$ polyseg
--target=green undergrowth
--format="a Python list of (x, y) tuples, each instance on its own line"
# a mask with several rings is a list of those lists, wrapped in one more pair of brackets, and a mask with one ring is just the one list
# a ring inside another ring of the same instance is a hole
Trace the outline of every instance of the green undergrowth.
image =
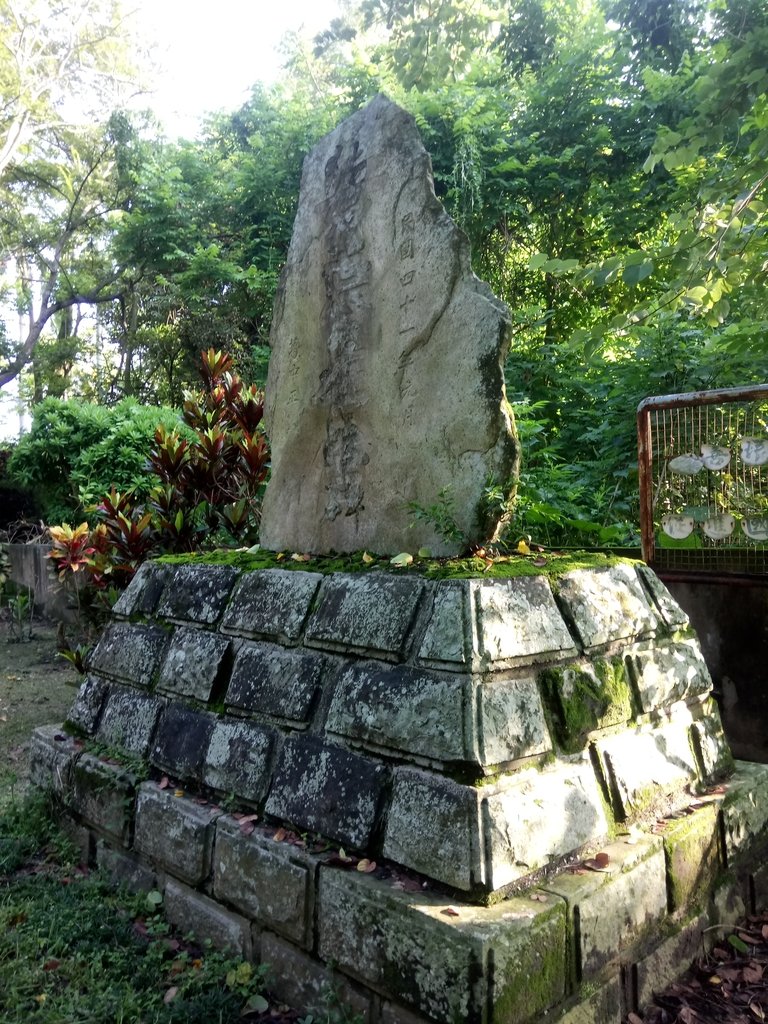
[(389, 556), (373, 556), (365, 552), (343, 555), (310, 556), (303, 554), (260, 550), (226, 549), (203, 553), (161, 556), (157, 561), (163, 564), (203, 564), (229, 566), (245, 571), (251, 571), (275, 568), (310, 571), (328, 575), (335, 573), (370, 573), (385, 570), (402, 575), (415, 575), (430, 579), (498, 578), (504, 579), (527, 576), (557, 577), (574, 570), (605, 568), (621, 563), (633, 564), (635, 560), (601, 552), (583, 551), (499, 554), (490, 552), (486, 557), (473, 556), (449, 558), (413, 557), (412, 564), (393, 566)]
[[(269, 968), (225, 956), (188, 936), (173, 934), (162, 913), (163, 896), (159, 891), (135, 895), (116, 887), (106, 876), (77, 866), (75, 849), (57, 832), (46, 800), (37, 794), (0, 816), (0, 1020), (5, 1024), (165, 1024), (230, 1024), (270, 1020), (271, 1005), (263, 992)], [(285, 1016), (299, 1024), (323, 1020), (333, 1024), (360, 1024), (359, 1019), (331, 1005), (326, 1016)]]

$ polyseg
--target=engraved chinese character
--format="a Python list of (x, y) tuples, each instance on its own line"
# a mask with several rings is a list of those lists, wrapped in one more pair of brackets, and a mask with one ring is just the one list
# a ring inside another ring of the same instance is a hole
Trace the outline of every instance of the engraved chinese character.
[(414, 253), (414, 245), (413, 238), (408, 238), (401, 242), (399, 249), (399, 258), (402, 260), (413, 257)]
[(415, 229), (415, 219), (413, 213), (409, 212), (402, 217), (401, 224), (403, 233), (408, 234), (413, 233)]
[(401, 285), (406, 286), (410, 285), (414, 279), (415, 275), (415, 270), (410, 270), (400, 276), (400, 281)]

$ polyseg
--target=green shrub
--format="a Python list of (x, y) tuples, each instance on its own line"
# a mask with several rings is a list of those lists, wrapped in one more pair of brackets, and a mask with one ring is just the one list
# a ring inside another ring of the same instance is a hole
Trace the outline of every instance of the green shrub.
[(185, 428), (178, 413), (171, 409), (143, 406), (132, 399), (125, 399), (111, 408), (80, 401), (48, 398), (34, 408), (31, 430), (19, 442), (9, 462), (7, 475), (9, 482), (32, 491), (38, 502), (43, 519), (49, 523), (93, 517), (96, 501), (113, 486), (121, 491), (132, 490), (138, 498), (146, 498), (155, 481), (148, 463), (156, 429), (160, 423), (167, 429), (184, 432)]

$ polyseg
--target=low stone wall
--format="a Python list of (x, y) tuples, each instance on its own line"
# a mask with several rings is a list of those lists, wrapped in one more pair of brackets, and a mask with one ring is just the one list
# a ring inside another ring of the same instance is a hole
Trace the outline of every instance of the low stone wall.
[(435, 581), (378, 572), (357, 576), (278, 570), (242, 573), (228, 567), (145, 565), (119, 602), (71, 713), (69, 732), (53, 726), (36, 732), (31, 763), (37, 784), (55, 787), (86, 856), (133, 886), (162, 888), (170, 919), (239, 953), (269, 962), (276, 996), (311, 1008), (328, 977), (370, 1024), (425, 1021), (521, 1024), (564, 1014), (568, 1021), (613, 1021), (642, 1004), (695, 954), (712, 930), (766, 899), (768, 876), (759, 866), (768, 824), (768, 769), (743, 764), (726, 785), (717, 780), (732, 768), (701, 654), (682, 611), (646, 567), (624, 564), (548, 577)]
[(50, 545), (9, 543), (5, 546), (11, 565), (10, 579), (16, 585), (28, 589), (38, 610), (51, 620), (68, 622), (74, 619), (70, 598), (64, 586), (58, 581), (48, 554), (51, 549)]

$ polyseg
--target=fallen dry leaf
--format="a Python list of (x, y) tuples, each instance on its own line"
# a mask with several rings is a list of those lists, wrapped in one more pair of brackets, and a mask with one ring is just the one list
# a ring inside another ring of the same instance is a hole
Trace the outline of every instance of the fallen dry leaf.
[(166, 992), (163, 999), (164, 1004), (166, 1005), (170, 1004), (178, 993), (178, 986), (171, 986)]
[(281, 842), (285, 840), (287, 835), (287, 830), (281, 827), (277, 829), (273, 836), (273, 840), (276, 842)]
[(167, 776), (163, 776), (157, 784), (158, 788), (162, 790), (167, 789), (170, 785), (170, 781)]
[(356, 867), (357, 871), (364, 873), (371, 873), (376, 870), (376, 862), (363, 857), (357, 864)]
[(597, 858), (592, 858), (590, 859), (586, 859), (583, 863), (584, 867), (592, 871), (600, 873), (610, 873), (610, 868), (599, 862)]
[(444, 916), (456, 917), (460, 916), (460, 912), (456, 908), (452, 906), (446, 906), (441, 912)]

